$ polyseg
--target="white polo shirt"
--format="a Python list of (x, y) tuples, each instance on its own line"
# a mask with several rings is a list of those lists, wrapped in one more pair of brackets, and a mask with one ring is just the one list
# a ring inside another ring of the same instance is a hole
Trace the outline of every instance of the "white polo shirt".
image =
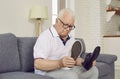
[[(51, 27), (45, 31), (41, 33), (41, 34), (38, 38), (34, 47), (34, 58), (42, 58), (52, 60), (56, 60), (61, 58), (65, 56), (68, 56), (71, 50), (71, 48), (74, 42), (74, 37), (71, 35), (69, 35), (70, 38), (64, 45), (63, 42), (60, 38), (55, 28), (54, 27), (53, 25), (52, 27)], [(40, 70), (35, 69), (35, 73), (38, 74), (45, 75), (45, 70), (44, 72)]]

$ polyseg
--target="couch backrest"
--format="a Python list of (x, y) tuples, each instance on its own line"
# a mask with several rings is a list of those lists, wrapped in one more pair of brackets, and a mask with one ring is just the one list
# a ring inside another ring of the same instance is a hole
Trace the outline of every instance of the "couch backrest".
[[(34, 71), (34, 63), (33, 52), (33, 48), (35, 43), (37, 39), (36, 37), (17, 37), (14, 35), (10, 33), (5, 33), (7, 34), (0, 34), (0, 73), (3, 72), (17, 71), (19, 70), (23, 71), (28, 72)], [(83, 47), (82, 50), (83, 54), (85, 51), (85, 45), (83, 39), (77, 38), (75, 39), (78, 40), (81, 42)]]
[(7, 72), (16, 71), (20, 70), (20, 63), (18, 49), (17, 44), (17, 40), (16, 36), (10, 33), (5, 33), (7, 34), (0, 34), (0, 73)]
[(18, 37), (18, 47), (20, 55), (21, 66), (21, 70), (27, 72), (32, 72), (34, 69), (34, 64), (33, 51), (33, 47), (35, 43), (37, 38), (33, 37)]

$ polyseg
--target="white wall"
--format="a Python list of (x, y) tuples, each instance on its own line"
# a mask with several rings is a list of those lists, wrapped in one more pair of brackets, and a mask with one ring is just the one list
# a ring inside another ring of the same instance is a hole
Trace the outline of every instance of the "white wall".
[(5, 33), (9, 33), (9, 32), (13, 33), (17, 36), (27, 36), (27, 37), (31, 36), (35, 36), (35, 23), (31, 23), (29, 20), (28, 15), (29, 17), (29, 11), (32, 6), (37, 5), (43, 5), (48, 6), (49, 17), (48, 20), (46, 20), (44, 21), (42, 27), (43, 25), (43, 29), (47, 29), (45, 28), (50, 26), (52, 22), (51, 21), (51, 5), (52, 1), (51, 3), (52, 0), (49, 0), (49, 3), (48, 0), (0, 0), (0, 11), (1, 9), (0, 14), (0, 34)]
[[(52, 5), (51, 7), (52, 0), (49, 0), (49, 3), (48, 0), (1, 0), (0, 3), (0, 11), (1, 9), (0, 18), (0, 34), (2, 33), (6, 33), (11, 32), (15, 34), (17, 36), (35, 36), (35, 23), (31, 23), (29, 20), (28, 15), (29, 17), (29, 12), (30, 8), (34, 5), (44, 5), (48, 6), (49, 17), (48, 20), (45, 20), (42, 26), (44, 31), (47, 27), (51, 26), (52, 16), (51, 17)], [(72, 9), (75, 12), (76, 16), (76, 20), (75, 25), (76, 25), (75, 36), (78, 37), (83, 38), (85, 41), (87, 49), (87, 51), (92, 51), (96, 45), (101, 45), (101, 20), (100, 15), (101, 17), (100, 10), (100, 0), (67, 0), (67, 7)], [(94, 2), (94, 6), (93, 4)]]
[(101, 22), (100, 15), (101, 17), (100, 10), (100, 0), (76, 0), (75, 3), (75, 12), (77, 17), (76, 18), (76, 27), (75, 36), (78, 37), (83, 38), (85, 42), (87, 51), (90, 52), (92, 52), (94, 48), (98, 45), (102, 46), (100, 45), (102, 45), (101, 38), (102, 40), (101, 36), (102, 38), (101, 33)]

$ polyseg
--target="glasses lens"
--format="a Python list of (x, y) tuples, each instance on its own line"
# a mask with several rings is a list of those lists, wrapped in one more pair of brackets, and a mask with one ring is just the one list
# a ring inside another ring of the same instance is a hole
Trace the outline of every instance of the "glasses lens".
[(73, 25), (74, 26), (69, 26), (70, 31), (71, 30), (74, 30), (75, 26)]
[(59, 21), (63, 24), (64, 29), (70, 28), (68, 29), (72, 30), (76, 27), (73, 25), (73, 26), (63, 23), (63, 21), (59, 18), (58, 17)]

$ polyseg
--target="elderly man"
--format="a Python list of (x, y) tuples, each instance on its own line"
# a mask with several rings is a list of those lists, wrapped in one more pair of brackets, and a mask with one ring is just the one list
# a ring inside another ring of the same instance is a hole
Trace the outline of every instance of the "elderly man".
[(96, 64), (94, 60), (93, 65), (89, 70), (85, 70), (82, 66), (82, 64), (84, 60), (82, 58), (78, 57), (76, 60), (72, 57), (69, 54), (74, 43), (75, 42), (73, 34), (70, 33), (71, 31), (75, 29), (74, 23), (75, 21), (75, 17), (73, 13), (70, 9), (62, 9), (59, 14), (54, 25), (43, 32), (42, 32), (38, 38), (34, 47), (34, 61), (35, 73), (38, 74), (50, 76), (54, 78), (55, 79), (98, 79), (98, 70), (95, 65)]

